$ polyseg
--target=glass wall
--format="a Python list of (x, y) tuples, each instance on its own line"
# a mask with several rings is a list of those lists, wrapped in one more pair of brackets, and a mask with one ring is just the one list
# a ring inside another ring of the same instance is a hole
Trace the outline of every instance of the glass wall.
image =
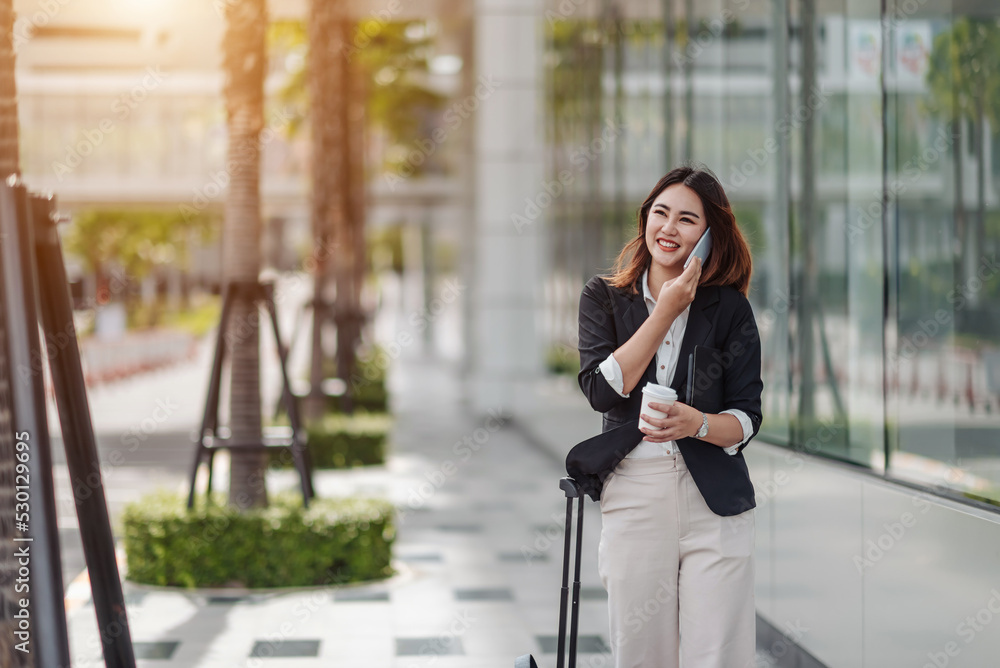
[(669, 168), (687, 161), (706, 164), (722, 180), (756, 259), (750, 298), (762, 333), (765, 417), (762, 440), (841, 460), (882, 475), (958, 497), (1000, 504), (1000, 265), (996, 257), (1000, 235), (1000, 122), (1000, 5), (986, 0), (889, 0), (884, 6), (872, 0), (608, 0), (586, 4), (550, 2), (545, 21), (547, 34), (549, 179), (573, 163), (574, 151), (596, 139), (607, 119), (621, 119), (620, 134), (563, 196), (549, 229), (553, 261), (553, 337), (567, 346), (575, 345), (576, 296), (588, 276), (607, 270), (624, 241), (634, 233), (636, 209), (657, 179)]
[(890, 458), (888, 472), (892, 476), (986, 500), (1000, 501), (1000, 274), (997, 253), (1000, 248), (1000, 161), (994, 158), (1000, 131), (1000, 4), (984, 1), (908, 3), (896, 0), (888, 3), (889, 21), (887, 52), (886, 118), (888, 226), (892, 241), (888, 272), (891, 300), (886, 337)]

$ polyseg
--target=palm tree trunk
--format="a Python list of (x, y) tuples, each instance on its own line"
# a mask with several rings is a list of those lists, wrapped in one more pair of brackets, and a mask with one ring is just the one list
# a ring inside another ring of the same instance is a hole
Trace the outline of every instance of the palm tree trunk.
[[(802, 256), (798, 310), (798, 336), (800, 371), (800, 380), (798, 413), (800, 430), (813, 428), (815, 419), (815, 322), (814, 311), (819, 308), (818, 279), (818, 259), (816, 251), (816, 234), (818, 230), (818, 212), (815, 201), (815, 122), (812, 115), (807, 115), (801, 127), (802, 155), (801, 200), (798, 227), (800, 233)], [(816, 83), (817, 61), (816, 42), (815, 0), (804, 0), (801, 6), (801, 22), (802, 76), (800, 104), (804, 106)], [(797, 437), (805, 440), (809, 435), (800, 431)]]
[(957, 117), (953, 122), (953, 147), (954, 151), (953, 172), (955, 186), (954, 205), (955, 237), (952, 250), (954, 278), (956, 285), (964, 280), (963, 256), (966, 248), (967, 230), (964, 199), (964, 185), (963, 162), (964, 149), (963, 124), (961, 117)]
[(0, 0), (0, 178), (5, 178), (11, 174), (19, 174), (19, 137), (15, 75), (15, 53), (13, 45), (13, 24), (14, 14), (12, 4), (14, 0)]
[[(341, 58), (346, 92), (343, 108), (343, 126), (345, 130), (345, 162), (347, 169), (344, 181), (346, 189), (345, 212), (343, 223), (342, 263), (344, 271), (338, 274), (338, 312), (342, 315), (338, 328), (338, 375), (345, 380), (355, 378), (356, 358), (364, 320), (361, 297), (366, 268), (365, 219), (365, 196), (366, 190), (365, 167), (365, 104), (366, 96), (364, 71), (360, 64), (347, 58)], [(349, 34), (350, 23), (344, 20), (342, 27), (344, 38)], [(349, 408), (353, 408), (353, 397), (348, 394)]]
[(324, 376), (322, 328), (330, 315), (324, 294), (330, 282), (333, 256), (330, 251), (337, 239), (336, 233), (344, 216), (345, 199), (344, 128), (339, 121), (344, 103), (345, 84), (339, 61), (346, 58), (346, 43), (340, 18), (340, 8), (337, 4), (322, 0), (312, 0), (309, 9), (308, 35), (309, 41), (308, 82), (310, 101), (312, 148), (312, 198), (311, 221), (315, 245), (318, 250), (313, 258), (314, 276), (312, 355), (310, 370), (310, 394), (305, 406), (307, 419), (314, 420), (322, 416), (325, 406), (321, 385)]
[[(337, 332), (336, 360), (337, 364), (337, 376), (350, 381), (349, 369), (351, 365), (350, 318), (350, 285), (351, 271), (350, 242), (351, 225), (350, 216), (350, 171), (348, 137), (351, 128), (348, 122), (347, 101), (350, 76), (350, 63), (348, 58), (338, 58), (335, 65), (340, 74), (340, 82), (345, 94), (332, 117), (339, 126), (344, 142), (341, 155), (343, 170), (337, 185), (341, 199), (342, 211), (336, 222), (335, 231), (336, 246), (338, 250), (338, 261), (334, 274), (336, 286), (336, 299), (334, 309), (334, 316)], [(349, 384), (345, 400), (345, 406), (349, 413), (352, 409), (352, 391)], [(346, 35), (346, 23), (340, 21), (337, 28), (337, 35)]]
[[(682, 61), (682, 70), (684, 79), (683, 92), (683, 126), (684, 134), (682, 143), (683, 153), (681, 157), (685, 162), (693, 159), (694, 145), (693, 139), (694, 119), (693, 70), (693, 62), (685, 51)], [(685, 23), (684, 27), (685, 33), (684, 50), (689, 49), (696, 32), (693, 0), (686, 0), (685, 5), (684, 19)]]
[[(985, 243), (985, 212), (986, 204), (985, 200), (986, 164), (985, 150), (986, 134), (986, 123), (985, 112), (981, 101), (977, 99), (975, 126), (975, 154), (977, 166), (976, 194), (977, 202), (977, 211), (975, 221), (975, 229), (973, 234), (974, 248), (968, 255), (968, 275), (971, 279), (975, 274), (981, 255), (986, 252)], [(970, 296), (970, 305), (977, 308), (980, 304), (981, 290), (973, 290)]]
[[(263, 86), (266, 67), (265, 34), (267, 19), (265, 0), (242, 0), (226, 4), (226, 30), (223, 40), (226, 103), (229, 135), (227, 168), (230, 174), (230, 183), (226, 201), (223, 234), (223, 279), (227, 284), (234, 281), (257, 281), (260, 268), (260, 133), (263, 127)], [(256, 304), (238, 299), (234, 306), (226, 340), (232, 349), (230, 383), (230, 426), (233, 441), (255, 443), (261, 440), (259, 320)], [(229, 503), (243, 509), (268, 505), (265, 482), (266, 453), (233, 450), (231, 464)]]

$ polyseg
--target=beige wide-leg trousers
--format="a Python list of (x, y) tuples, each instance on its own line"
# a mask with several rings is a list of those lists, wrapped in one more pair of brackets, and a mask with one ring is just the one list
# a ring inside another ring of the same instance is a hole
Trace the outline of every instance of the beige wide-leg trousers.
[(605, 482), (601, 498), (603, 526), (599, 549), (599, 572), (608, 594), (611, 645), (615, 668), (754, 668), (755, 622), (753, 549), (755, 536), (754, 509), (727, 518), (711, 512), (679, 453), (661, 457), (624, 459)]

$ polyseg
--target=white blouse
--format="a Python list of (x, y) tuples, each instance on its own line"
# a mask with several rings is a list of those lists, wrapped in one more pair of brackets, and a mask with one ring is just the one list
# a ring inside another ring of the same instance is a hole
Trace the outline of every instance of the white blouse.
[[(676, 370), (681, 344), (687, 325), (690, 308), (690, 303), (671, 325), (655, 356), (656, 370), (656, 382), (661, 385), (668, 385), (668, 379), (672, 379)], [(673, 454), (676, 449), (676, 441), (659, 443), (643, 440), (626, 456), (630, 458), (647, 458)], [(624, 381), (620, 366), (612, 353), (599, 365), (602, 375), (613, 389), (624, 399), (631, 395), (623, 393)], [(746, 413), (738, 409), (728, 409), (721, 412), (731, 414), (739, 420), (743, 433), (743, 439), (737, 444), (724, 448), (729, 455), (737, 454), (739, 447), (752, 436), (752, 424)], [(648, 267), (641, 278), (644, 300), (650, 315), (657, 304), (648, 287)]]

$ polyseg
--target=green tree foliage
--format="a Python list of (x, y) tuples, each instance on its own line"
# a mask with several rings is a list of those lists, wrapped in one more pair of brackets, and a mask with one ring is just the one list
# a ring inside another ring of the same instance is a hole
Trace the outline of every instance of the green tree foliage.
[(975, 268), (967, 259), (971, 256), (970, 250), (984, 248), (986, 229), (986, 172), (988, 168), (985, 152), (987, 120), (995, 135), (1000, 125), (1000, 24), (994, 19), (977, 19), (964, 16), (955, 19), (950, 29), (935, 36), (931, 53), (927, 82), (930, 92), (927, 109), (950, 125), (955, 139), (955, 156), (962, 156), (963, 126), (967, 121), (972, 129), (971, 139), (976, 161), (976, 215), (969, 224), (966, 220), (964, 197), (965, 178), (961, 159), (953, 160), (953, 174), (955, 185), (955, 222), (956, 238), (952, 246), (955, 277), (969, 277)]
[[(435, 34), (425, 21), (382, 22), (376, 19), (365, 19), (352, 30), (353, 40), (349, 47), (349, 57), (363, 67), (367, 84), (366, 116), (369, 126), (380, 130), (389, 141), (386, 163), (382, 167), (390, 170), (398, 167), (391, 156), (404, 155), (412, 148), (413, 139), (422, 135), (422, 124), (429, 114), (443, 108), (447, 98), (429, 85), (429, 62), (434, 53)], [(305, 24), (300, 21), (280, 21), (271, 25), (269, 35), (270, 47), (276, 58), (282, 59), (289, 74), (286, 84), (280, 94), (280, 101), (293, 109), (288, 131), (292, 133), (299, 131), (309, 116), (306, 63), (307, 38)]]
[(206, 212), (195, 216), (185, 216), (175, 210), (109, 209), (89, 209), (76, 215), (64, 241), (66, 249), (82, 261), (88, 271), (101, 275), (112, 265), (118, 265), (130, 279), (141, 280), (157, 266), (170, 265), (188, 267), (191, 242), (208, 243), (218, 232), (217, 219)]
[(963, 16), (955, 20), (950, 30), (938, 34), (934, 39), (927, 79), (931, 95), (927, 106), (931, 112), (950, 121), (964, 118), (978, 124), (983, 113), (994, 128), (1000, 128), (1000, 24), (995, 20), (983, 20)]

